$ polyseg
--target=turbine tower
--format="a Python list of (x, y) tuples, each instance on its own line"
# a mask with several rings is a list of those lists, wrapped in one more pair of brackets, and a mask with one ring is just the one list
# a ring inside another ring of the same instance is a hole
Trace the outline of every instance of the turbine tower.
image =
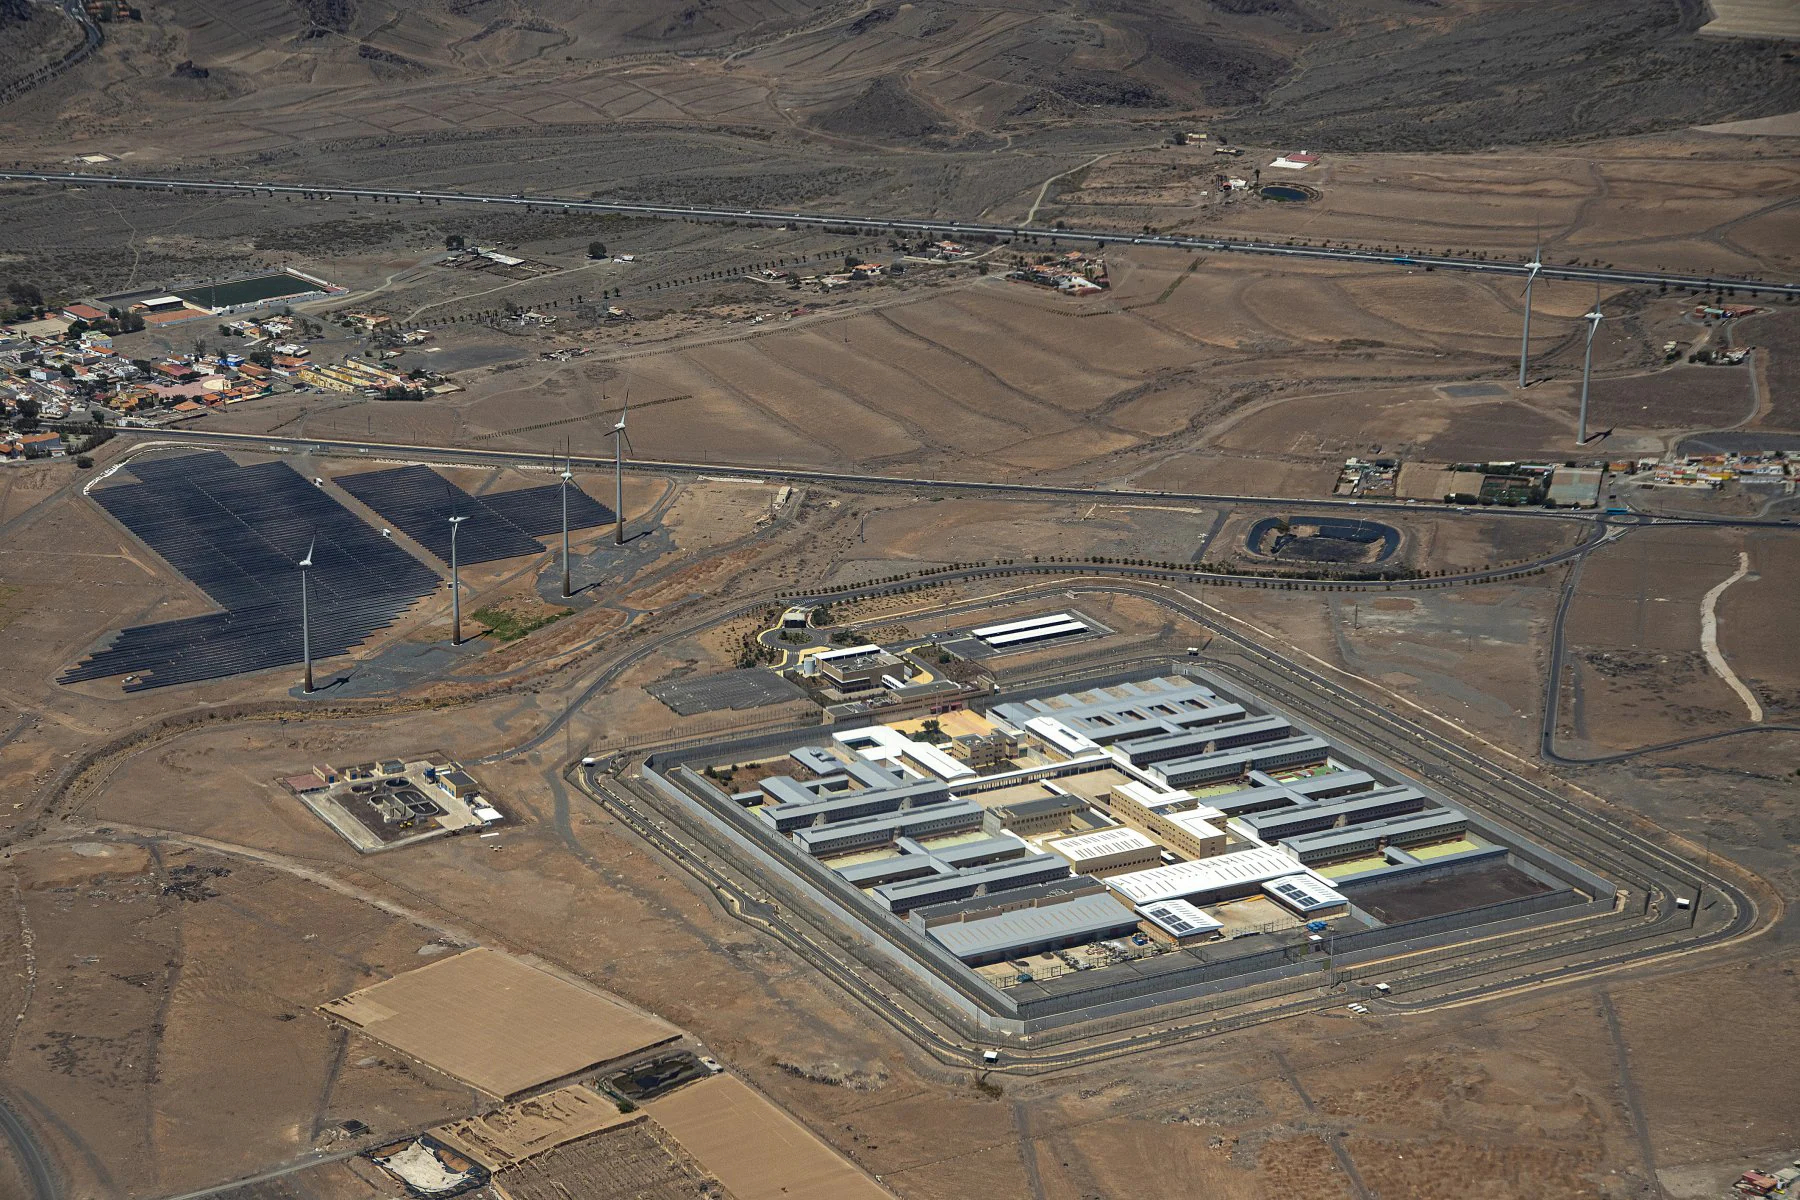
[(561, 482), (562, 552), (563, 579), (562, 596), (567, 599), (572, 596), (568, 513), (568, 491), (572, 478), (572, 455), (570, 447), (566, 442), (565, 466), (560, 476)]
[(1578, 421), (1578, 444), (1585, 445), (1588, 439), (1587, 432), (1587, 424), (1593, 341), (1600, 323), (1604, 318), (1599, 308), (1599, 291), (1597, 287), (1594, 308), (1583, 316), (1588, 323), (1584, 361), (1584, 369)]
[(623, 525), (623, 506), (622, 473), (624, 450), (630, 444), (626, 428), (626, 413), (629, 401), (628, 392), (618, 420), (610, 432), (615, 441), (615, 545), (624, 546)]
[(1529, 339), (1532, 310), (1531, 306), (1532, 288), (1536, 277), (1542, 268), (1541, 243), (1535, 247), (1532, 259), (1527, 265), (1527, 275), (1524, 296), (1523, 331), (1520, 357), (1518, 387), (1523, 390), (1527, 385), (1527, 370), (1529, 351)]
[(309, 546), (306, 556), (297, 564), (301, 575), (301, 598), (302, 642), (304, 669), (303, 694), (310, 695), (315, 689), (312, 662), (310, 651), (310, 635), (307, 573), (313, 565), (313, 555), (316, 542), (316, 537)]
[(457, 534), (460, 524), (469, 518), (462, 515), (453, 515), (448, 518), (451, 527), (450, 550), (450, 565), (452, 574), (453, 624), (452, 646), (461, 645), (460, 625), (460, 595), (457, 550)]

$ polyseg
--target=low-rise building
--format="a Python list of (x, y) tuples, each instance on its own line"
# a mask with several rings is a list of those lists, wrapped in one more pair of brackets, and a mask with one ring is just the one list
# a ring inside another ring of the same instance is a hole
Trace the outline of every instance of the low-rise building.
[(1042, 843), (1045, 849), (1066, 859), (1074, 871), (1099, 877), (1146, 869), (1156, 866), (1160, 862), (1161, 846), (1138, 831), (1124, 825), (1093, 832), (1051, 839)]

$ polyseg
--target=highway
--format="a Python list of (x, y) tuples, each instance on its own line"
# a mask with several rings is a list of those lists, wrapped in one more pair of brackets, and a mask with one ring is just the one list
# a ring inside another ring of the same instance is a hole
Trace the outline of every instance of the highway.
[[(1393, 500), (1281, 497), (1107, 488), (1093, 485), (1068, 485), (929, 478), (788, 467), (628, 458), (624, 468), (630, 472), (762, 479), (790, 483), (813, 483), (926, 491), (952, 491), (1130, 504), (1156, 500), (1200, 504), (1276, 507), (1325, 507), (1363, 512), (1402, 512), (1446, 516), (1473, 514), (1486, 517), (1591, 522), (1610, 527), (1665, 525), (1800, 528), (1800, 518), (1672, 517), (1519, 507), (1432, 504)], [(344, 454), (501, 466), (529, 465), (560, 469), (565, 458), (557, 453), (479, 449), (343, 439), (304, 438), (195, 430), (119, 428), (119, 436), (265, 452)], [(571, 460), (588, 471), (611, 471), (615, 461), (611, 457)]]
[[(456, 191), (345, 186), (331, 182), (313, 184), (13, 170), (0, 173), (0, 180), (193, 192), (444, 203), (509, 205), (520, 208), (633, 215), (673, 219), (849, 230), (864, 234), (933, 235), (951, 238), (1031, 238), (1110, 245), (1143, 245), (1197, 252), (1238, 253), (1421, 269), (1438, 269), (1526, 277), (1527, 263), (1492, 261), (1468, 255), (1403, 254), (1398, 251), (1225, 238), (996, 224), (888, 215), (860, 215), (721, 208), (582, 199), (546, 194), (490, 194)], [(1727, 288), (1771, 296), (1800, 296), (1800, 283), (1767, 281), (1723, 275), (1697, 275), (1608, 268), (1545, 264), (1539, 273), (1544, 277), (1617, 286), (1663, 286), (1709, 290)]]

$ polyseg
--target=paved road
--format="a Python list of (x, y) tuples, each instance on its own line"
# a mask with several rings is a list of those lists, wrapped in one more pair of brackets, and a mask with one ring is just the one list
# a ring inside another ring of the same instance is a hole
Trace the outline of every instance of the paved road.
[(29, 1126), (17, 1114), (4, 1099), (0, 1097), (0, 1131), (13, 1146), (16, 1158), (23, 1170), (25, 1179), (37, 1200), (58, 1200), (61, 1194), (57, 1176), (50, 1159), (38, 1142)]
[[(1738, 526), (1800, 529), (1800, 518), (1672, 517), (1519, 507), (1441, 505), (1365, 499), (1280, 497), (1106, 488), (1088, 485), (1063, 485), (928, 478), (812, 469), (632, 458), (624, 461), (627, 470), (650, 473), (764, 479), (773, 481), (1058, 498), (1126, 504), (1157, 500), (1201, 504), (1225, 504), (1270, 507), (1324, 507), (1374, 512), (1425, 513), (1434, 516), (1472, 515), (1510, 519), (1591, 522), (1611, 527), (1650, 525)], [(268, 452), (351, 454), (444, 462), (468, 462), (500, 466), (526, 464), (560, 468), (565, 461), (561, 454), (382, 442), (367, 440), (306, 438), (184, 429), (128, 429), (119, 429), (119, 435), (157, 442), (177, 442)], [(615, 463), (611, 457), (578, 460), (586, 471), (610, 471)]]
[[(1470, 256), (1401, 254), (1396, 251), (1209, 237), (1141, 234), (874, 215), (828, 214), (601, 201), (548, 195), (507, 195), (438, 190), (349, 187), (330, 182), (311, 184), (60, 172), (0, 171), (0, 180), (257, 195), (510, 205), (515, 207), (615, 213), (690, 220), (840, 229), (869, 234), (939, 235), (954, 238), (985, 237), (1034, 238), (1105, 245), (1146, 245), (1194, 251), (1243, 253), (1304, 259), (1464, 271), (1524, 277), (1526, 263), (1491, 261)], [(1698, 275), (1545, 264), (1540, 271), (1544, 277), (1622, 286), (1659, 285), (1704, 289), (1733, 288), (1755, 294), (1800, 296), (1800, 283), (1767, 281), (1723, 275)]]

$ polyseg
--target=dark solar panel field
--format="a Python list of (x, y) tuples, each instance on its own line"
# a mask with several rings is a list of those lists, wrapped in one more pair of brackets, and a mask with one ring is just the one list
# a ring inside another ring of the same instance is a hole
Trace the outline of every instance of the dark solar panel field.
[(315, 659), (341, 654), (400, 617), (412, 604), (443, 586), (436, 573), (385, 538), (282, 461), (242, 467), (221, 452), (135, 460), (127, 469), (139, 482), (100, 487), (92, 495), (98, 503), (221, 606), (223, 612), (125, 629), (62, 676), (65, 683), (129, 674), (140, 676), (125, 691), (219, 678), (302, 661), (299, 562), (314, 542), (314, 566), (308, 574), (312, 648)]
[[(538, 537), (559, 534), (561, 529), (560, 484), (543, 486), (485, 495), (481, 498), (487, 507), (526, 533)], [(615, 520), (612, 510), (590, 498), (575, 485), (571, 483), (568, 499), (570, 529), (585, 529), (607, 524)]]
[[(337, 484), (447, 564), (450, 557), (450, 515), (467, 516), (457, 535), (457, 556), (460, 564), (477, 564), (541, 552), (546, 548), (533, 536), (561, 532), (560, 483), (485, 497), (471, 496), (428, 467), (413, 465), (337, 477)], [(612, 513), (575, 488), (570, 488), (570, 528), (585, 528), (607, 523)]]

